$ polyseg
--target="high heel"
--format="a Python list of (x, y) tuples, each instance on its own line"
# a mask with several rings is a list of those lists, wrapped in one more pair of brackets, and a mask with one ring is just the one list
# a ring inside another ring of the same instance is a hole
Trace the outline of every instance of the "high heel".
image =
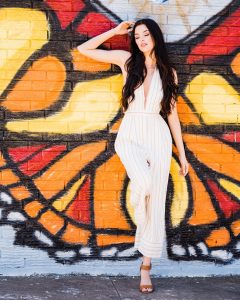
[[(152, 293), (154, 290), (154, 288), (152, 284), (148, 285), (143, 285), (145, 284), (139, 286), (139, 288), (140, 292), (145, 293)], [(150, 265), (143, 265), (143, 263), (142, 261), (140, 268), (140, 275), (141, 277), (141, 272), (142, 268), (144, 270), (151, 270), (152, 265), (150, 262)], [(146, 290), (142, 290), (145, 289), (146, 289)], [(152, 289), (150, 290), (147, 289)]]

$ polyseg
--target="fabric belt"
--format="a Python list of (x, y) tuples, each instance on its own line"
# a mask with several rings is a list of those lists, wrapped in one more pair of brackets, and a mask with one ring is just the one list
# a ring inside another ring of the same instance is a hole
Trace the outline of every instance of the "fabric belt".
[(153, 115), (151, 114), (156, 115), (161, 115), (159, 113), (153, 112), (138, 111), (127, 111), (123, 114), (148, 114)]

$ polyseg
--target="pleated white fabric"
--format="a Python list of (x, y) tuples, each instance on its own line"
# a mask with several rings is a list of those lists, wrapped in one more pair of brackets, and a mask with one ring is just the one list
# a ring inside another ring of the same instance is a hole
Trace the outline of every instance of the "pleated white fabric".
[(135, 99), (129, 105), (120, 125), (114, 145), (115, 150), (125, 168), (130, 181), (130, 202), (134, 209), (134, 214), (136, 225), (135, 243), (134, 247), (145, 256), (154, 258), (158, 258), (162, 256), (163, 245), (166, 234), (165, 227), (165, 209), (166, 195), (169, 176), (172, 153), (172, 137), (168, 125), (159, 113), (163, 95), (161, 78), (157, 66), (152, 76), (147, 97), (145, 102), (144, 89), (143, 84), (138, 87), (135, 91)]

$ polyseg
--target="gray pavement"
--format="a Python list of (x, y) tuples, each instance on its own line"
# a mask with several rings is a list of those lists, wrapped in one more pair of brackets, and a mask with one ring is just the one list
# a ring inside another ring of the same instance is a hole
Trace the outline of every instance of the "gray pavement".
[(155, 292), (148, 295), (142, 295), (138, 290), (140, 277), (91, 276), (87, 275), (45, 275), (43, 276), (29, 276), (24, 277), (0, 276), (0, 299), (8, 300), (9, 299), (29, 299), (38, 300), (42, 299), (61, 300), (83, 299), (88, 300), (123, 299), (127, 300), (134, 299), (154, 299), (158, 300), (163, 299), (206, 300), (214, 300), (223, 299), (227, 300), (234, 299), (240, 299), (240, 276), (210, 277), (152, 277), (152, 281), (155, 286)]

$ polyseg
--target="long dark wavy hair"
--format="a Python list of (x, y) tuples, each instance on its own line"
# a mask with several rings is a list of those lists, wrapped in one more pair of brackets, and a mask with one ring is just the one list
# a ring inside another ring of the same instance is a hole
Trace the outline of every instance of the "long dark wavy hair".
[(153, 20), (149, 18), (143, 18), (135, 22), (132, 30), (130, 34), (130, 49), (131, 55), (125, 63), (125, 67), (127, 74), (126, 82), (122, 90), (121, 104), (125, 111), (126, 111), (130, 102), (134, 100), (135, 96), (133, 91), (142, 84), (147, 74), (147, 69), (145, 65), (145, 57), (143, 53), (136, 44), (134, 35), (136, 27), (141, 24), (145, 24), (149, 31), (152, 38), (154, 42), (154, 46), (151, 52), (151, 56), (155, 52), (156, 61), (157, 67), (159, 71), (162, 82), (163, 92), (163, 98), (161, 102), (161, 110), (159, 106), (159, 113), (165, 118), (171, 111), (171, 107), (177, 100), (178, 85), (176, 84), (173, 70), (173, 66), (169, 58), (164, 40), (163, 34), (158, 24)]

